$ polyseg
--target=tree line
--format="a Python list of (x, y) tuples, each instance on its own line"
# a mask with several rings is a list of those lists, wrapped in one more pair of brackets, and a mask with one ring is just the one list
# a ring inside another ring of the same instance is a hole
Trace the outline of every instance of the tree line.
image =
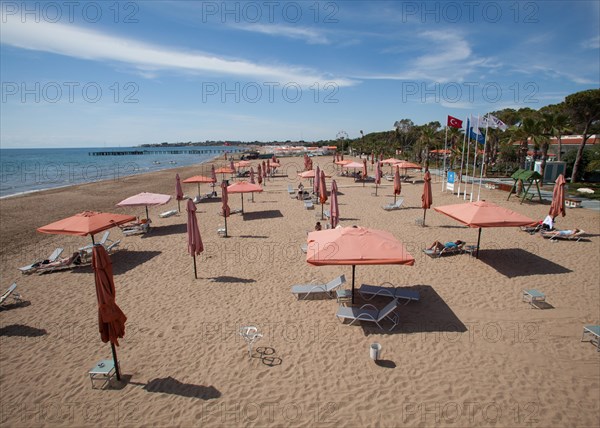
[[(505, 133), (498, 129), (488, 129), (484, 168), (484, 172), (506, 169), (524, 168), (530, 144), (533, 148), (533, 160), (541, 160), (542, 177), (547, 161), (551, 138), (555, 138), (558, 146), (557, 160), (567, 162), (571, 173), (571, 182), (581, 181), (584, 171), (600, 170), (600, 149), (597, 144), (591, 154), (584, 150), (591, 135), (600, 133), (600, 89), (591, 89), (568, 95), (562, 103), (542, 107), (538, 110), (525, 107), (517, 110), (508, 108), (489, 112), (509, 126)], [(393, 130), (366, 134), (360, 131), (361, 137), (348, 141), (335, 141), (339, 149), (343, 146), (359, 153), (384, 153), (384, 156), (394, 156), (399, 150), (403, 157), (428, 166), (432, 150), (444, 148), (446, 129), (440, 122), (436, 121), (421, 125), (415, 125), (411, 119), (406, 118), (394, 122)], [(450, 127), (446, 131), (450, 165), (455, 168), (462, 156), (464, 130)], [(569, 153), (562, 157), (561, 137), (573, 134), (582, 135), (582, 140), (574, 157)]]

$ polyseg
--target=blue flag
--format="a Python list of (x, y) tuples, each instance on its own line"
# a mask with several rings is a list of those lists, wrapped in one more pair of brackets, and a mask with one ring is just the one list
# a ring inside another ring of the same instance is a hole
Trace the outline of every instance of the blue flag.
[(472, 127), (469, 127), (469, 133), (470, 139), (474, 140), (481, 144), (484, 144), (485, 142), (485, 137), (481, 130), (479, 135), (474, 132)]

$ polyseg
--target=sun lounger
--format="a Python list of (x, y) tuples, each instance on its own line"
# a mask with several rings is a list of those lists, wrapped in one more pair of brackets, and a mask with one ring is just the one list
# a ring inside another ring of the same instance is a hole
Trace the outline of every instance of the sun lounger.
[(50, 256), (45, 260), (41, 261), (25, 266), (18, 268), (23, 274), (28, 274), (34, 272), (36, 268), (43, 264), (54, 262), (58, 259), (64, 250), (63, 248), (56, 248)]
[[(100, 241), (96, 242), (96, 244), (98, 244), (105, 245), (107, 241), (113, 242), (112, 240), (108, 239), (110, 234), (110, 231), (106, 231), (102, 237)], [(90, 244), (83, 247), (79, 248), (80, 251), (85, 250), (91, 250), (91, 249), (93, 246), (93, 244)]]
[(300, 295), (304, 295), (304, 300), (311, 294), (325, 294), (331, 297), (334, 290), (341, 286), (342, 284), (346, 282), (345, 275), (340, 276), (335, 278), (327, 284), (312, 284), (296, 285), (292, 286), (291, 291), (294, 294), (300, 299)]
[(592, 344), (595, 340), (597, 348), (597, 351), (600, 352), (600, 325), (585, 325), (583, 328), (583, 332), (581, 342), (582, 340), (583, 342), (586, 337), (591, 336), (589, 340)]
[(36, 268), (35, 272), (40, 275), (42, 274), (71, 269), (78, 267), (89, 265), (91, 262), (91, 249), (89, 255), (86, 250), (75, 252), (69, 257), (67, 258), (60, 259), (54, 262), (46, 264), (37, 268)]
[(292, 197), (294, 197), (296, 196), (296, 192), (293, 188), (291, 184), (288, 184), (287, 190), (289, 195)]
[(351, 320), (350, 325), (357, 321), (374, 322), (379, 328), (383, 329), (380, 323), (385, 319), (389, 319), (392, 323), (392, 326), (388, 329), (391, 331), (398, 324), (399, 318), (394, 312), (398, 305), (397, 299), (394, 299), (380, 310), (370, 304), (366, 304), (360, 307), (360, 308), (348, 306), (339, 306), (336, 315), (342, 322), (347, 319)]
[(443, 255), (458, 254), (464, 252), (465, 243), (460, 243), (462, 244), (451, 246), (444, 246), (443, 250), (433, 249), (424, 249), (423, 252), (427, 255), (433, 258), (438, 258)]
[(177, 214), (178, 211), (174, 209), (173, 210), (167, 211), (160, 214), (159, 215), (160, 218), (165, 218), (170, 217), (176, 214)]
[(528, 233), (533, 235), (541, 230), (542, 230), (542, 224), (538, 224), (534, 226), (522, 226), (521, 225), (520, 230)]
[(565, 240), (570, 240), (579, 241), (585, 233), (582, 229), (576, 232), (570, 231), (572, 233), (564, 233), (569, 231), (561, 230), (556, 230), (554, 231), (541, 231), (540, 234), (545, 238), (549, 239), (550, 241)]
[(0, 295), (0, 305), (4, 304), (4, 303), (10, 296), (15, 302), (16, 303), (20, 303), (22, 300), (21, 295), (15, 291), (17, 287), (17, 283), (13, 283), (8, 289), (1, 297)]
[(306, 200), (305, 202), (304, 200), (304, 205), (305, 209), (310, 210), (310, 209), (314, 209), (314, 205), (312, 201), (310, 200)]
[(387, 211), (393, 210), (400, 209), (403, 203), (404, 198), (398, 198), (395, 203), (388, 204), (384, 206), (383, 205), (383, 209)]
[(121, 230), (125, 236), (127, 236), (147, 233), (150, 229), (150, 222), (145, 222), (143, 223), (137, 223), (120, 226)]
[(392, 286), (394, 288), (362, 284), (358, 291), (365, 300), (370, 300), (378, 296), (390, 297), (396, 299), (404, 299), (406, 305), (412, 301), (420, 301), (420, 295), (418, 291), (404, 288), (396, 288), (392, 283), (384, 283)]

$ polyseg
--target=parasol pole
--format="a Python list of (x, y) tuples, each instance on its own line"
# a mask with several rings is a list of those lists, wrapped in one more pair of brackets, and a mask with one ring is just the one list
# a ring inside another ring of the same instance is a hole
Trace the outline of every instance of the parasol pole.
[(177, 202), (178, 200), (178, 211), (181, 212), (180, 205), (180, 201), (178, 198)]
[(225, 237), (227, 237), (228, 236), (227, 231), (227, 218), (226, 213), (227, 212), (223, 211), (223, 215), (225, 220)]
[(324, 204), (321, 204), (322, 210), (321, 216), (321, 220), (324, 220)]
[(352, 304), (354, 304), (354, 297), (355, 279), (355, 269), (356, 265), (352, 265)]
[(423, 220), (423, 225), (422, 223), (423, 228), (425, 226), (425, 222), (426, 214), (427, 209), (424, 209)]
[(482, 230), (481, 227), (479, 228), (478, 237), (476, 253), (476, 257), (478, 260), (479, 256), (479, 248), (480, 244), (481, 230)]
[(148, 208), (147, 204), (145, 207), (147, 220), (149, 220)]
[(240, 193), (241, 197), (242, 213), (242, 214), (244, 213), (243, 202), (243, 193)]
[(199, 279), (197, 277), (197, 270), (195, 254), (194, 252), (193, 257), (194, 271), (195, 279)]
[(200, 191), (200, 183), (197, 183), (198, 189), (198, 198), (200, 201), (200, 194), (201, 196)]
[(116, 349), (114, 343), (111, 342), (111, 346), (114, 364), (115, 367), (116, 377), (119, 382), (121, 379), (120, 372), (117, 355)]

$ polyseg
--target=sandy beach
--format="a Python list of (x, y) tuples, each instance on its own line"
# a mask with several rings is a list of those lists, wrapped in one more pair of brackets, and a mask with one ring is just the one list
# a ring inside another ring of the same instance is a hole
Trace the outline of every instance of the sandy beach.
[[(480, 260), (463, 253), (432, 260), (421, 251), (435, 241), (462, 240), (475, 245), (478, 232), (430, 209), (423, 228), (414, 220), (422, 218), (420, 173), (413, 174), (418, 182), (402, 185), (403, 209), (387, 212), (381, 206), (393, 201), (392, 183), (384, 180), (375, 197), (373, 184), (356, 183), (350, 178), (338, 176), (329, 156), (312, 159), (337, 179), (342, 226), (356, 225), (389, 231), (403, 243), (416, 260), (415, 266), (357, 266), (356, 285), (389, 283), (418, 290), (422, 299), (398, 308), (399, 325), (389, 333), (369, 324), (347, 326), (334, 317), (339, 303), (334, 299), (296, 300), (289, 287), (315, 280), (325, 282), (343, 273), (350, 280), (351, 266), (310, 266), (300, 248), (320, 217), (321, 205), (306, 211), (300, 201), (288, 197), (287, 185), (298, 186), (297, 172), (303, 169), (301, 158), (282, 158), (278, 176), (271, 179), (251, 203), (245, 194), (244, 214), (233, 214), (228, 220), (229, 238), (218, 237), (217, 229), (223, 225), (220, 199), (197, 204), (198, 220), (205, 250), (197, 259), (199, 279), (194, 279), (192, 259), (187, 252), (186, 212), (163, 220), (157, 214), (178, 207), (174, 199), (167, 206), (150, 208), (153, 229), (148, 235), (124, 237), (119, 229), (111, 230), (111, 239), (121, 239), (121, 250), (112, 256), (118, 304), (129, 319), (118, 350), (124, 382), (106, 390), (91, 389), (88, 371), (98, 360), (111, 357), (110, 346), (99, 339), (93, 270), (89, 267), (43, 275), (21, 275), (17, 268), (49, 255), (55, 247), (64, 247), (66, 253), (91, 242), (89, 237), (39, 234), (36, 228), (87, 209), (144, 216), (144, 209), (115, 208), (118, 201), (143, 191), (175, 195), (175, 172), (183, 179), (200, 173), (199, 167), (189, 167), (42, 192), (0, 200), (0, 283), (3, 292), (14, 280), (26, 303), (8, 306), (0, 312), (0, 421), (5, 427), (60, 426), (229, 426), (315, 426), (594, 427), (600, 424), (600, 354), (591, 343), (580, 341), (584, 324), (600, 324), (600, 213), (585, 209), (568, 209), (566, 217), (557, 219), (557, 229), (580, 228), (588, 233), (580, 242), (553, 242), (522, 232), (517, 227), (486, 229), (482, 231)], [(482, 188), (482, 198), (538, 220), (545, 218), (550, 205), (506, 200), (507, 192)], [(243, 325), (257, 325), (264, 336), (255, 346), (263, 349), (265, 358), (249, 357), (247, 347), (237, 333)], [(551, 309), (534, 309), (521, 299), (523, 288), (542, 290)], [(433, 178), (433, 207), (464, 201), (442, 191), (438, 176)], [(381, 343), (383, 360), (377, 365), (369, 356), (369, 345)], [(240, 194), (229, 197), (231, 209), (241, 208)], [(195, 197), (197, 185), (184, 185), (184, 194)], [(388, 300), (377, 297), (374, 305), (382, 307)]]

